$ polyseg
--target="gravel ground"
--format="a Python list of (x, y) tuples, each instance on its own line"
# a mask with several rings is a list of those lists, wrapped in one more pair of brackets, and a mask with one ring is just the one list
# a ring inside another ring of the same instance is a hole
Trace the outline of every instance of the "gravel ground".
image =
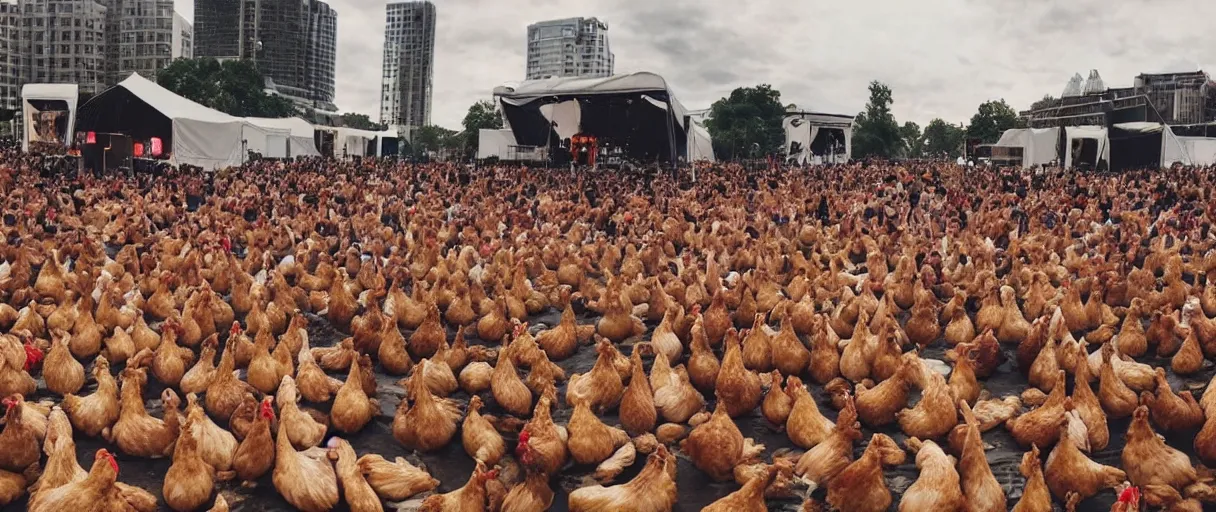
[[(402, 391), (396, 383), (400, 378), (377, 372), (381, 413), (362, 431), (348, 438), (358, 454), (377, 453), (389, 459), (402, 455), (414, 463), (422, 463), (441, 483), (438, 492), (446, 492), (463, 486), (475, 465), (461, 447), (458, 434), (448, 446), (438, 451), (424, 454), (409, 452), (391, 436), (391, 421)], [(992, 471), (1005, 490), (1011, 508), (1021, 495), (1024, 480), (1018, 469), (1023, 451), (1005, 429), (999, 427), (982, 435)], [(739, 488), (734, 482), (717, 483), (709, 481), (685, 456), (680, 455), (677, 484), (680, 496), (675, 511), (696, 511)], [(293, 509), (276, 493), (268, 473), (253, 489), (243, 487), (237, 482), (218, 483), (217, 488), (228, 500), (234, 512), (288, 511)], [(121, 481), (144, 488), (160, 497), (163, 476), (170, 466), (170, 459), (137, 459), (118, 454)], [(778, 449), (795, 448), (785, 434), (767, 422), (757, 411), (734, 420), (744, 434), (765, 445), (766, 460)], [(1029, 386), (1024, 376), (1013, 368), (1014, 346), (1005, 346), (1007, 360), (994, 376), (980, 383), (995, 397), (1019, 394)], [(566, 511), (568, 491), (578, 488), (595, 467), (569, 466), (554, 480), (556, 495), (552, 511)], [(1097, 462), (1121, 467), (1120, 456), (1130, 419), (1110, 420), (1111, 442), (1105, 450), (1091, 455)], [(905, 464), (884, 470), (887, 483), (895, 497), (895, 511), (900, 496), (915, 480), (918, 474), (912, 456)], [(310, 316), (310, 342), (314, 348), (337, 344), (344, 336), (335, 330), (322, 318)], [(1186, 379), (1170, 374), (1169, 379), (1175, 390), (1192, 389), (1198, 395), (1214, 373), (1213, 365), (1206, 361), (1203, 371)], [(558, 363), (570, 374), (588, 372), (597, 358), (593, 347), (583, 346), (574, 356)], [(87, 469), (96, 450), (107, 446), (103, 440), (87, 438), (77, 434), (78, 461)], [(1114, 493), (1107, 491), (1081, 504), (1079, 511), (1107, 511), (1115, 500)], [(1195, 433), (1189, 432), (1167, 437), (1168, 444), (1193, 455), (1192, 439)], [(557, 324), (560, 313), (551, 309), (543, 315), (529, 319), (533, 330)], [(823, 413), (832, 420), (836, 415), (820, 385), (811, 385), (812, 391)], [(945, 346), (940, 342), (929, 347), (921, 356), (930, 359), (944, 359)], [(640, 454), (636, 463), (618, 478), (617, 482), (625, 482), (642, 469), (645, 458)], [(773, 501), (768, 503), (770, 510), (797, 510), (799, 501)], [(555, 422), (565, 423), (572, 411), (562, 403), (562, 408), (553, 410)], [(874, 430), (863, 427), (863, 437), (854, 450), (859, 457)], [(902, 445), (905, 438), (896, 425), (879, 431), (890, 435)], [(487, 391), (483, 397), (487, 405), (482, 413), (501, 414)], [(144, 397), (158, 397), (162, 387), (152, 378)], [(1169, 368), (1169, 361), (1145, 356), (1140, 362)], [(628, 356), (634, 342), (649, 339), (649, 332), (640, 339), (626, 342), (620, 349)], [(466, 405), (469, 396), (461, 390), (450, 397)], [(23, 500), (9, 505), (5, 510), (24, 510), (27, 503)], [(150, 404), (149, 413), (160, 415), (160, 405), (158, 398)], [(617, 424), (616, 415), (601, 417), (608, 424)], [(593, 323), (594, 317), (582, 316), (579, 323)], [(91, 381), (84, 392), (91, 392), (96, 385)], [(919, 395), (913, 394), (910, 404), (919, 400)], [(516, 438), (508, 437), (509, 446), (513, 446)], [(53, 399), (48, 395), (38, 395), (39, 399)], [(345, 373), (334, 376), (344, 380)], [(337, 510), (346, 510), (344, 503)], [(822, 498), (822, 489), (816, 496)]]

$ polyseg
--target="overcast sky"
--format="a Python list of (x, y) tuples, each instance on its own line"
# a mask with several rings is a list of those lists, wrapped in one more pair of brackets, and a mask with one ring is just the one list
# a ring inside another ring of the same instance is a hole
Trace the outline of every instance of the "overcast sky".
[[(936, 116), (951, 122), (966, 122), (982, 101), (1004, 97), (1015, 109), (1024, 109), (1045, 94), (1059, 95), (1072, 74), (1098, 69), (1107, 86), (1128, 86), (1139, 72), (1216, 70), (1215, 0), (750, 0), (433, 0), (437, 7), (433, 123), (456, 129), (471, 102), (490, 98), (493, 87), (523, 78), (526, 25), (541, 20), (583, 16), (606, 20), (617, 72), (654, 71), (665, 77), (682, 103), (690, 109), (706, 108), (736, 87), (770, 83), (781, 92), (783, 102), (836, 113), (857, 113), (868, 99), (867, 84), (876, 78), (892, 86), (895, 114), (899, 121), (913, 120), (923, 125)], [(343, 110), (378, 116), (385, 5), (384, 0), (327, 0), (338, 13), (337, 104)], [(193, 20), (193, 0), (176, 0), (176, 9)]]

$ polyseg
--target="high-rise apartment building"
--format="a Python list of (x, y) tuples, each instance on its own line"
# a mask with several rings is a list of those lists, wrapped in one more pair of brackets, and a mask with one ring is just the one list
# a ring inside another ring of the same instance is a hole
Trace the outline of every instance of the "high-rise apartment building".
[(332, 104), (335, 94), (336, 43), (337, 13), (326, 3), (317, 1), (311, 3), (309, 15), (308, 36), (305, 59), (305, 89), (311, 92), (313, 100)]
[(189, 59), (193, 57), (193, 28), (192, 24), (179, 14), (175, 12), (173, 16), (173, 28), (172, 51), (171, 56), (173, 59), (182, 58)]
[[(246, 0), (195, 0), (194, 5), (194, 33), (195, 41), (194, 52), (196, 56), (221, 59), (246, 57), (243, 50), (245, 40), (242, 36), (246, 29), (256, 26), (256, 8), (247, 18), (244, 11)], [(248, 18), (248, 23), (244, 22)]]
[(435, 5), (429, 1), (390, 2), (386, 7), (385, 40), (383, 54), (380, 122), (392, 125), (404, 126), (408, 130), (430, 124), (433, 87), (436, 11)]
[(240, 58), (253, 60), (274, 90), (301, 106), (312, 107), (332, 102), (334, 87), (333, 67), (336, 60), (336, 12), (321, 0), (195, 0), (194, 56), (222, 59)]
[(173, 23), (173, 0), (101, 0), (106, 9), (106, 45), (105, 49), (106, 80), (108, 84), (116, 84), (134, 72), (154, 80), (157, 72), (167, 66), (172, 59)]
[(20, 0), (21, 22), (20, 45), (20, 83), (76, 83), (83, 94), (98, 94), (107, 87), (106, 54), (107, 6), (92, 0)]
[(21, 24), (20, 7), (17, 0), (0, 0), (0, 110), (13, 111), (19, 109), (19, 100), (21, 84), (21, 54), (20, 50), (21, 38)]
[(614, 74), (614, 55), (611, 51), (607, 33), (609, 25), (595, 18), (569, 18), (535, 23), (527, 27), (527, 38), (526, 79), (532, 80), (548, 77), (608, 77)]
[(307, 3), (299, 0), (260, 0), (258, 4), (257, 16), (255, 57), (259, 70), (267, 77), (271, 78), (280, 92), (288, 96), (306, 97), (304, 73), (307, 37), (308, 8)]

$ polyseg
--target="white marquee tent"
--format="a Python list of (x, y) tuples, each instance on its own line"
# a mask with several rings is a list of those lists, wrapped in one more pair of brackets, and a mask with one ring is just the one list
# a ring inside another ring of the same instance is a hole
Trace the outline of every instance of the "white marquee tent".
[[(281, 153), (278, 148), (288, 147), (287, 152), (280, 156), (319, 156), (314, 139), (314, 129), (313, 125), (298, 117), (284, 118), (269, 118), (247, 117), (246, 121), (259, 128), (267, 131), (276, 142), (272, 144), (268, 140), (268, 145), (276, 148), (275, 153)], [(272, 153), (264, 152), (263, 156), (272, 157)], [(287, 140), (281, 140), (285, 134)]]
[(34, 120), (37, 110), (30, 101), (46, 100), (63, 101), (67, 104), (68, 116), (65, 135), (61, 141), (64, 146), (70, 145), (73, 137), (76, 119), (78, 96), (78, 86), (74, 84), (25, 84), (22, 88), (22, 116), (23, 130), (22, 147), (23, 151), (29, 151), (29, 144), (31, 137), (37, 135)]
[[(851, 156), (851, 144), (853, 124), (853, 116), (804, 111), (794, 107), (787, 112), (783, 122), (785, 137), (785, 152), (788, 159), (796, 160), (799, 164), (814, 163), (823, 163), (834, 158), (838, 162), (847, 161)], [(811, 146), (824, 128), (842, 131), (844, 148), (843, 153), (833, 154), (829, 151), (821, 151), (821, 155), (813, 154)]]
[[(243, 162), (242, 145), (247, 121), (209, 108), (175, 94), (134, 72), (117, 86), (125, 89), (171, 120), (172, 124), (172, 160), (174, 164), (188, 164), (210, 169), (215, 169), (239, 165)], [(259, 145), (266, 146), (264, 140)]]
[(165, 131), (156, 127), (167, 119), (171, 133), (170, 162), (176, 165), (188, 164), (206, 169), (217, 169), (240, 165), (244, 160), (246, 149), (270, 158), (319, 155), (313, 139), (314, 126), (299, 118), (240, 118), (207, 107), (180, 96), (137, 74), (131, 74), (128, 78), (93, 98), (80, 108), (80, 130), (128, 134), (140, 138), (146, 138)]
[(1079, 156), (1074, 154), (1074, 141), (1089, 140), (1096, 141), (1099, 160), (1109, 162), (1110, 160), (1110, 142), (1107, 128), (1099, 126), (1074, 126), (1076, 127), (1065, 127), (1065, 147), (1064, 168), (1073, 168), (1074, 157)]
[(995, 146), (1000, 147), (1019, 147), (1023, 149), (1023, 167), (1029, 167), (1040, 165), (1046, 165), (1058, 159), (1058, 145), (1060, 134), (1060, 128), (1030, 129), (1014, 129), (1006, 130)]

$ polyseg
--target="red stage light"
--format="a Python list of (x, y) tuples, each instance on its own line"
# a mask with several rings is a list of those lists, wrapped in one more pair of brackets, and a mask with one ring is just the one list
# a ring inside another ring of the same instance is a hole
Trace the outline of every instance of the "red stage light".
[(138, 157), (142, 157), (144, 153), (144, 144), (141, 142), (135, 142), (133, 145), (133, 150), (134, 156)]
[(161, 139), (157, 137), (152, 137), (150, 143), (151, 141), (151, 155), (154, 157), (158, 157), (162, 155), (163, 151), (163, 143)]
[(96, 133), (92, 131), (86, 133), (86, 143), (91, 144), (95, 144), (96, 142)]

